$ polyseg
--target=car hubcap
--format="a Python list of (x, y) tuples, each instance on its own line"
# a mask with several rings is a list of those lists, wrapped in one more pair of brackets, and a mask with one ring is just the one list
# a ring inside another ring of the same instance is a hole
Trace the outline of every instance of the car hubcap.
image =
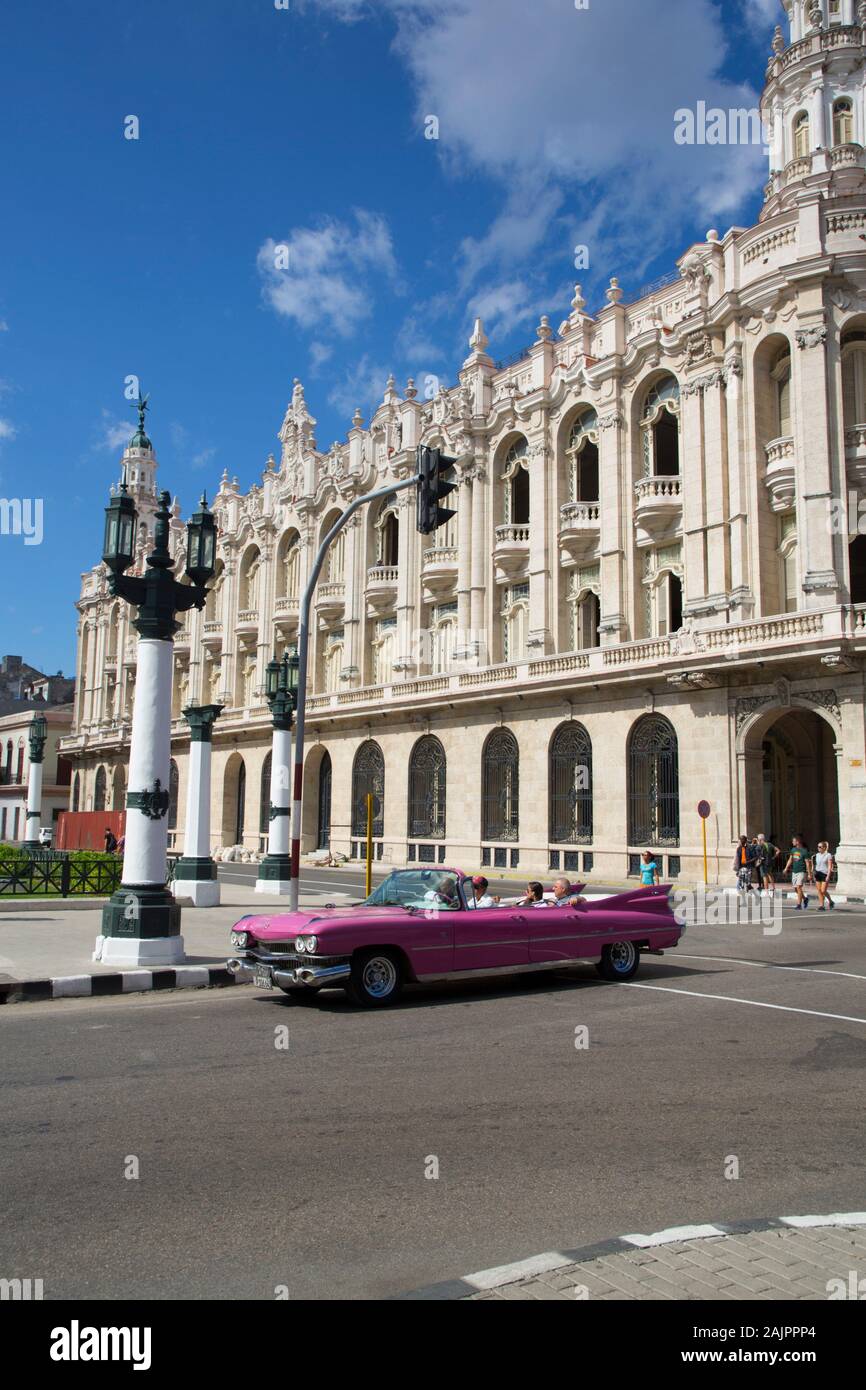
[(393, 991), (397, 981), (397, 972), (394, 964), (389, 958), (375, 958), (366, 963), (363, 973), (363, 982), (366, 992), (373, 997), (378, 998), (385, 997)]
[(635, 945), (631, 942), (621, 942), (612, 945), (610, 953), (611, 964), (617, 972), (624, 973), (630, 969), (635, 959)]

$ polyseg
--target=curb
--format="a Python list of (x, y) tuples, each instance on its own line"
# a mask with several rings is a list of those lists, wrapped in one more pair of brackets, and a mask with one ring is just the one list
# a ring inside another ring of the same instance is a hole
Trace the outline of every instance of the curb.
[(0, 901), (0, 915), (39, 911), (79, 911), (100, 909), (110, 901), (107, 897), (58, 898), (48, 895), (26, 897), (22, 895), (18, 900), (13, 896)]
[(852, 1212), (719, 1222), (669, 1228), (649, 1235), (633, 1233), (571, 1250), (545, 1252), (527, 1259), (434, 1284), (391, 1297), (388, 1301), (440, 1301), (465, 1299), (480, 1292), (510, 1284), (561, 1268), (639, 1249), (649, 1249), (673, 1243), (748, 1234), (776, 1229), (866, 1226), (866, 1212)]
[(96, 997), (142, 992), (195, 988), (222, 988), (242, 983), (224, 967), (194, 966), (179, 966), (153, 969), (137, 969), (102, 974), (53, 977), (24, 980), (0, 980), (0, 1005), (19, 1003), (45, 1002), (63, 998)]

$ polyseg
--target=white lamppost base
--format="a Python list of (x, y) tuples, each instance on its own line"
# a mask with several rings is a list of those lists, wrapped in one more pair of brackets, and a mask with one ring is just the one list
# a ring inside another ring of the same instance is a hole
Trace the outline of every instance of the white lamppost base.
[(288, 895), (290, 891), (291, 880), (287, 879), (260, 879), (256, 881), (255, 888), (255, 892), (269, 895), (282, 896)]
[(176, 900), (188, 902), (195, 908), (202, 908), (215, 906), (220, 904), (220, 885), (217, 879), (207, 880), (175, 879), (169, 887)]
[(107, 965), (137, 967), (169, 966), (182, 963), (186, 960), (183, 937), (127, 938), (99, 935), (96, 939), (95, 948), (92, 959)]

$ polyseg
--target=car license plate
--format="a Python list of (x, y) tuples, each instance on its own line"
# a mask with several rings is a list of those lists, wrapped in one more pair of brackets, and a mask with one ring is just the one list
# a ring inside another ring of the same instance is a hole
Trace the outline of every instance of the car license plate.
[(258, 965), (253, 968), (253, 982), (256, 987), (260, 988), (269, 989), (273, 989), (273, 981), (271, 968), (267, 966)]

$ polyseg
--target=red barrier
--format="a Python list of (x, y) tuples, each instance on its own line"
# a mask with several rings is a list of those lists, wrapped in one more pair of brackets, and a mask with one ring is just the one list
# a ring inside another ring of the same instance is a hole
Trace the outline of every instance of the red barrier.
[(125, 812), (118, 810), (99, 812), (61, 812), (58, 818), (54, 848), (64, 850), (90, 849), (102, 851), (105, 847), (104, 838), (106, 828), (110, 828), (118, 841), (124, 833), (125, 825)]

